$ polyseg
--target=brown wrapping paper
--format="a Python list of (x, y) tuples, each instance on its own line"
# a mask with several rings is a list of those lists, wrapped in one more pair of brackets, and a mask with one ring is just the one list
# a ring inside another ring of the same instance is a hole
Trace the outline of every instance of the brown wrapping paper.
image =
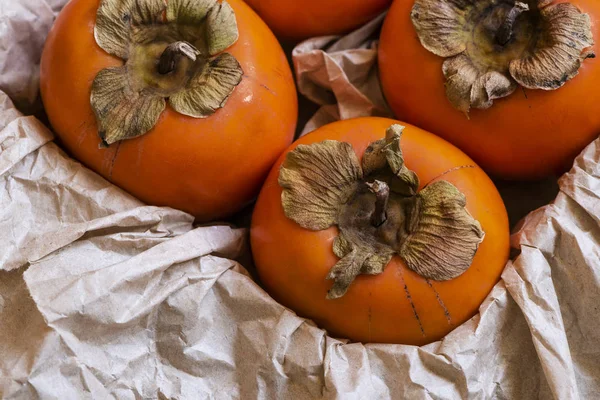
[(66, 2), (66, 0), (1, 0), (0, 5), (0, 89), (7, 93), (20, 108), (29, 111), (37, 111), (40, 107), (40, 103), (36, 101), (38, 93), (39, 65), (42, 49), (48, 32), (52, 25), (54, 18)]
[[(590, 145), (560, 182), (561, 192), (554, 203), (528, 216), (511, 240), (521, 254), (506, 267), (503, 277), (481, 307), (480, 313), (441, 341), (424, 347), (348, 343), (337, 339), (273, 301), (234, 260), (247, 253), (246, 232), (226, 226), (193, 227), (191, 216), (175, 210), (145, 206), (72, 160), (52, 143), (52, 135), (37, 119), (21, 116), (4, 93), (0, 93), (0, 388), (1, 399), (193, 399), (206, 398), (315, 399), (432, 399), (590, 399), (600, 397), (598, 343), (600, 334), (598, 301), (600, 289), (600, 141)], [(10, 17), (20, 21), (3, 41), (10, 41), (12, 50), (34, 57), (28, 39), (46, 3), (38, 0), (37, 7)], [(353, 92), (347, 88), (335, 93), (339, 113), (348, 116), (344, 93)], [(14, 73), (15, 81), (8, 86), (26, 88), (21, 93), (36, 93)], [(7, 5), (14, 11), (33, 0), (18, 0)], [(3, 71), (15, 70), (21, 65), (4, 61)], [(355, 82), (346, 64), (342, 81)], [(364, 98), (377, 105), (371, 90)], [(370, 66), (357, 61), (351, 68)], [(324, 82), (337, 81), (325, 73)], [(370, 73), (364, 70), (357, 74), (368, 78)], [(0, 46), (0, 61), (6, 51)]]
[(305, 126), (303, 134), (310, 132), (318, 127), (338, 120), (369, 116), (392, 117), (381, 90), (378, 78), (377, 59), (377, 35), (385, 15), (381, 15), (360, 29), (344, 37), (330, 36), (308, 40), (298, 45), (292, 52), (299, 91), (309, 99), (321, 107)]

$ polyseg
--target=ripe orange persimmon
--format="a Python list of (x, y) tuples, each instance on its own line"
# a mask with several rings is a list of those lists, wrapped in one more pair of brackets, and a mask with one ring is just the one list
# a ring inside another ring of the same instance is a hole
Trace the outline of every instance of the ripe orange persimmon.
[(291, 40), (301, 40), (316, 36), (333, 35), (346, 33), (366, 23), (384, 11), (391, 4), (393, 0), (335, 0), (321, 1), (315, 0), (293, 1), (261, 0), (245, 0), (265, 21), (280, 38)]
[(507, 214), (501, 198), (491, 180), (469, 157), (443, 139), (413, 126), (382, 118), (361, 118), (333, 123), (308, 134), (292, 145), (274, 166), (261, 192), (254, 212), (251, 230), (251, 244), (258, 273), (268, 292), (278, 301), (304, 317), (310, 318), (333, 335), (357, 341), (422, 345), (439, 339), (474, 315), (499, 278), (509, 256), (509, 231)]
[(297, 98), (293, 78), (285, 56), (275, 37), (259, 17), (242, 0), (212, 1), (186, 0), (71, 0), (61, 12), (47, 40), (41, 64), (41, 93), (48, 117), (62, 144), (74, 157), (112, 182), (147, 203), (185, 210), (203, 221), (227, 217), (253, 200), (276, 159), (293, 140), (297, 116)]
[(600, 2), (593, 0), (502, 2), (488, 0), (462, 3), (464, 8), (449, 0), (395, 1), (388, 14), (382, 31), (379, 52), (380, 76), (385, 95), (396, 117), (438, 134), (464, 151), (490, 174), (509, 179), (533, 179), (563, 172), (570, 167), (575, 156), (600, 133), (600, 114), (596, 110), (600, 100), (600, 91), (592, 89), (600, 86), (600, 62), (594, 59), (595, 41), (600, 40)]

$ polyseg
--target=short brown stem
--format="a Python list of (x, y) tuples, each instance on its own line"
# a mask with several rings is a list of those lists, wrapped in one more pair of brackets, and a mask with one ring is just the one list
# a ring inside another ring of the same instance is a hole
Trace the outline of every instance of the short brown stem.
[(507, 44), (510, 40), (513, 34), (514, 25), (518, 16), (524, 12), (529, 10), (528, 4), (518, 1), (516, 1), (514, 6), (509, 12), (506, 17), (496, 34), (495, 38), (497, 43), (503, 46)]
[(378, 227), (382, 225), (386, 222), (387, 218), (387, 207), (389, 199), (390, 191), (388, 184), (378, 180), (376, 180), (372, 183), (366, 183), (370, 191), (375, 194), (376, 198), (375, 207), (371, 222), (372, 222), (373, 226)]
[(163, 75), (168, 74), (176, 70), (178, 61), (182, 57), (187, 57), (192, 61), (196, 61), (197, 57), (201, 54), (199, 50), (189, 43), (184, 41), (178, 41), (180, 42), (175, 42), (166, 47), (160, 58), (158, 65), (158, 72)]

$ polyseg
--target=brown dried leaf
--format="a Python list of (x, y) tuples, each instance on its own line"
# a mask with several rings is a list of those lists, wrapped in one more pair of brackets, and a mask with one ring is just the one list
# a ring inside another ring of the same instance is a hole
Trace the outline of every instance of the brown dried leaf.
[(474, 84), (480, 75), (479, 71), (472, 63), (469, 57), (464, 54), (461, 54), (448, 59), (443, 63), (443, 72), (446, 79), (446, 95), (453, 107), (465, 113), (469, 113), (471, 106), (471, 93)]
[(382, 252), (370, 255), (370, 256), (364, 263), (361, 270), (361, 274), (370, 275), (377, 275), (382, 273), (391, 260), (394, 254), (394, 251), (382, 251)]
[(128, 55), (130, 38), (130, 33), (131, 11), (134, 0), (103, 0), (99, 6), (96, 17), (96, 24), (94, 30), (95, 39), (98, 45), (105, 51), (122, 59), (127, 59)]
[(283, 189), (282, 198), (283, 209), (287, 217), (293, 220), (304, 228), (317, 231), (326, 229), (337, 223), (340, 208), (354, 192), (359, 181), (362, 177), (362, 173), (358, 159), (350, 144), (334, 141), (326, 141), (310, 145), (300, 145), (288, 154), (280, 170), (279, 183)]
[(210, 10), (218, 4), (218, 0), (169, 0), (166, 11), (166, 17), (168, 22), (173, 23), (189, 25), (197, 25), (201, 24), (208, 14)]
[(157, 122), (166, 105), (165, 101), (162, 97), (146, 93), (142, 91), (137, 92), (132, 89), (129, 81), (126, 66), (103, 69), (96, 77), (92, 86), (91, 104), (97, 118), (100, 137), (105, 144), (109, 145), (121, 140), (133, 138), (144, 134), (151, 130)]
[(442, 57), (450, 57), (466, 51), (468, 32), (466, 21), (468, 17), (468, 9), (473, 6), (474, 0), (416, 0), (411, 12), (411, 20), (417, 32), (422, 45), (431, 52)]
[(162, 0), (134, 0), (131, 9), (131, 17), (132, 25), (136, 26), (160, 24), (164, 23), (163, 18), (163, 14), (166, 8), (165, 2)]
[(368, 176), (373, 173), (381, 170), (385, 168), (387, 164), (387, 159), (385, 149), (387, 142), (385, 138), (384, 138), (370, 144), (365, 151), (362, 158), (362, 165), (364, 176)]
[(403, 154), (400, 145), (400, 141), (402, 133), (405, 127), (398, 124), (394, 124), (386, 131), (386, 142), (385, 153), (387, 162), (396, 179), (392, 180), (391, 190), (399, 194), (406, 196), (411, 196), (415, 195), (419, 186), (419, 179), (415, 173), (407, 168), (404, 162)]
[(483, 109), (490, 108), (493, 104), (493, 100), (509, 96), (511, 94), (516, 90), (517, 84), (513, 80), (501, 73), (495, 71), (491, 71), (482, 75), (475, 81), (471, 90), (471, 98), (470, 102), (472, 108)]
[(187, 87), (169, 98), (169, 104), (179, 113), (197, 118), (205, 118), (210, 116), (215, 113), (218, 109), (223, 107), (236, 86), (241, 82), (243, 74), (242, 68), (236, 59), (231, 55), (227, 53), (223, 53), (208, 62), (191, 80)]
[(327, 277), (328, 280), (334, 280), (334, 283), (327, 296), (328, 299), (337, 299), (345, 295), (348, 289), (355, 279), (361, 272), (362, 266), (370, 254), (360, 250), (361, 249), (355, 247), (351, 252), (340, 260), (330, 271)]
[(513, 78), (522, 86), (532, 89), (554, 90), (561, 87), (569, 80), (576, 76), (583, 60), (589, 56), (583, 51), (594, 44), (591, 27), (591, 21), (589, 15), (583, 13), (575, 6), (569, 3), (557, 3), (541, 9), (540, 13), (544, 23), (543, 35), (540, 39), (536, 50), (530, 55), (524, 58), (512, 61), (510, 65), (510, 72)]
[(344, 232), (340, 231), (338, 235), (334, 240), (333, 247), (334, 254), (339, 258), (343, 258), (344, 257), (351, 252), (354, 246), (352, 244), (350, 240), (345, 237)]
[(454, 279), (466, 271), (470, 266), (479, 245), (483, 240), (485, 235), (479, 223), (466, 210), (466, 198), (455, 186), (445, 181), (438, 181), (422, 190), (419, 194), (419, 216), (399, 251), (399, 255), (406, 263), (408, 267), (423, 277), (438, 281)]
[(207, 36), (209, 48), (209, 54), (212, 55), (218, 54), (234, 44), (238, 40), (239, 34), (235, 14), (231, 6), (225, 0), (211, 9), (209, 13), (207, 22), (208, 26), (207, 31)]

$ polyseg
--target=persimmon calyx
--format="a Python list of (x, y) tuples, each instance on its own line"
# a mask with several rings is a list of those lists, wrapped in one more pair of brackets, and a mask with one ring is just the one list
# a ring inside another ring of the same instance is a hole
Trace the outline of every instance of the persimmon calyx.
[(425, 278), (440, 281), (456, 278), (468, 269), (485, 234), (480, 225), (467, 211), (465, 196), (454, 186), (446, 181), (436, 181), (419, 192), (419, 180), (416, 174), (405, 166), (400, 141), (404, 126), (394, 125), (387, 130), (386, 137), (370, 144), (360, 163), (350, 143), (329, 140), (309, 145), (300, 145), (288, 154), (280, 170), (279, 183), (282, 188), (282, 204), (285, 215), (306, 229), (318, 231), (337, 226), (339, 233), (333, 244), (333, 251), (341, 259), (330, 271), (326, 278), (335, 281), (327, 297), (333, 299), (343, 297), (358, 274), (375, 275), (382, 273), (394, 255), (398, 255), (408, 267)]
[(174, 72), (177, 68), (178, 59), (182, 57), (186, 57), (193, 62), (197, 61), (198, 56), (200, 56), (201, 52), (188, 42), (180, 41), (179, 42), (175, 42), (167, 46), (160, 57), (158, 65), (158, 73), (165, 75)]
[(486, 109), (493, 105), (493, 101), (510, 95), (520, 86), (529, 89), (556, 90), (576, 76), (584, 60), (595, 56), (589, 49), (594, 43), (590, 17), (571, 3), (557, 3), (547, 0), (416, 0), (411, 12), (411, 19), (421, 43), (429, 51), (445, 59), (442, 70), (446, 80), (446, 96), (455, 108), (467, 114), (471, 108)]
[(243, 71), (235, 57), (224, 51), (238, 40), (237, 23), (233, 9), (226, 1), (212, 0), (170, 0), (166, 3), (162, 0), (102, 0), (98, 9), (95, 30), (95, 40), (103, 50), (123, 60), (124, 66), (102, 69), (93, 81), (90, 101), (96, 117), (102, 144), (107, 146), (118, 141), (137, 137), (146, 133), (154, 127), (168, 103), (177, 112), (195, 118), (207, 118), (224, 106), (227, 100), (242, 79)]

